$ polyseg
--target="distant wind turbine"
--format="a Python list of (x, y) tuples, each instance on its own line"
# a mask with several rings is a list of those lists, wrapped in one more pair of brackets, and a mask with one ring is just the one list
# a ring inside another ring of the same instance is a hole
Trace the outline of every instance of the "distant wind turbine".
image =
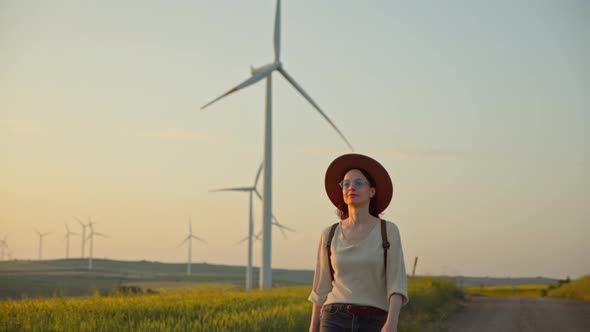
[(42, 251), (43, 237), (51, 233), (50, 232), (42, 233), (35, 229), (36, 232), (39, 236), (39, 260), (42, 260)]
[(79, 235), (78, 233), (72, 232), (71, 232), (67, 223), (65, 223), (66, 230), (66, 234), (64, 238), (66, 241), (66, 259), (70, 258), (69, 257), (70, 240), (70, 236), (73, 235)]
[(272, 94), (271, 76), (274, 71), (278, 71), (316, 110), (330, 125), (340, 136), (351, 150), (353, 150), (352, 146), (342, 133), (309, 95), (303, 89), (286, 71), (280, 59), (281, 0), (277, 0), (274, 30), (274, 62), (258, 68), (251, 68), (252, 76), (220, 96), (214, 99), (201, 107), (202, 110), (228, 95), (245, 88), (265, 78), (266, 78), (266, 98), (265, 121), (264, 163), (263, 216), (263, 231), (262, 262), (260, 272), (260, 288), (264, 289), (268, 289), (272, 288), (272, 278), (271, 255), (272, 246), (271, 239), (272, 191), (272, 108), (271, 100)]
[(187, 275), (191, 275), (192, 253), (192, 239), (195, 239), (200, 241), (204, 243), (208, 243), (206, 241), (194, 235), (192, 231), (192, 219), (193, 218), (189, 217), (189, 233), (187, 237), (180, 243), (179, 247), (183, 245), (184, 243), (188, 241), (188, 256), (187, 271)]
[(92, 262), (93, 264), (93, 248), (94, 236), (100, 236), (105, 238), (109, 237), (106, 235), (101, 233), (95, 232), (93, 227), (95, 223), (91, 221), (89, 221), (90, 233), (88, 237), (90, 241), (89, 256), (89, 261), (88, 268), (90, 271), (93, 267)]
[(89, 226), (79, 219), (80, 218), (74, 217), (82, 227), (81, 244), (81, 257), (82, 259), (85, 257), (85, 253), (86, 235), (86, 228)]
[(262, 231), (260, 231), (252, 237), (248, 236), (245, 237), (235, 243), (237, 245), (242, 243), (252, 238), (255, 240), (259, 240), (263, 239), (261, 237)]
[[(253, 186), (249, 187), (238, 187), (218, 189), (210, 190), (210, 192), (235, 191), (240, 192), (249, 192), (249, 219), (248, 236), (244, 239), (248, 239), (248, 261), (246, 273), (246, 289), (249, 293), (252, 289), (252, 266), (253, 234), (254, 230), (253, 211), (253, 194), (256, 194), (258, 198), (262, 200), (262, 196), (257, 189), (257, 184), (263, 167), (263, 163), (261, 163), (257, 171)], [(283, 229), (291, 230), (291, 229), (278, 223), (275, 216), (272, 215), (273, 220), (272, 224), (278, 226), (284, 237), (285, 235)], [(238, 243), (240, 243), (246, 240), (242, 240)]]

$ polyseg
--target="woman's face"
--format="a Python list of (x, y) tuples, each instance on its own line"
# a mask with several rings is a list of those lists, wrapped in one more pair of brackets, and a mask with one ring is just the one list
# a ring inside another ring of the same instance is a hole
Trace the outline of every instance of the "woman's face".
[(342, 192), (344, 201), (348, 206), (360, 207), (369, 206), (370, 200), (375, 194), (376, 190), (370, 186), (370, 183), (360, 170), (356, 169), (352, 169), (347, 172), (344, 177), (343, 180)]

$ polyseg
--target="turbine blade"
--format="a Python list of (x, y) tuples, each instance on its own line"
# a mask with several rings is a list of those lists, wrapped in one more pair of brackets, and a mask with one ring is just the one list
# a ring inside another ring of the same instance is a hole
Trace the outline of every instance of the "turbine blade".
[(99, 236), (107, 238), (108, 238), (110, 237), (106, 235), (101, 233), (95, 232), (92, 234), (95, 236)]
[(207, 243), (206, 241), (194, 235), (192, 235), (193, 238), (202, 242)]
[(274, 63), (263, 67), (250, 77), (238, 85), (222, 95), (218, 97), (201, 107), (201, 111), (202, 110), (219, 100), (226, 96), (257, 82), (269, 75), (273, 71), (281, 65), (278, 63)]
[(277, 3), (275, 18), (274, 40), (275, 62), (278, 62), (280, 58), (280, 43), (281, 21), (281, 2), (282, 1), (278, 0)]
[(237, 91), (238, 89), (239, 88), (235, 87), (234, 88), (230, 90), (222, 95), (218, 97), (201, 107), (200, 109), (203, 110), (207, 107), (211, 105), (217, 101), (228, 95), (233, 93)]
[(257, 171), (255, 179), (254, 186), (252, 187), (256, 188), (257, 186), (258, 181), (260, 177), (261, 173), (262, 170), (264, 165), (264, 160), (260, 165)]
[(271, 214), (272, 219), (274, 220), (277, 225), (281, 225), (280, 224), (274, 214)]
[(260, 194), (258, 190), (255, 189), (254, 191), (257, 196), (260, 200), (263, 200), (263, 198), (261, 194)]
[(241, 243), (246, 241), (246, 239), (247, 241), (249, 237), (247, 235), (246, 237), (242, 239), (237, 242), (236, 241), (236, 245), (240, 244)]
[(280, 228), (281, 229), (285, 229), (290, 231), (295, 232), (294, 230), (277, 222), (276, 223), (276, 219), (274, 223), (273, 221), (272, 224)]
[(301, 86), (297, 84), (293, 78), (286, 72), (284, 68), (278, 68), (279, 71), (295, 89), (299, 91), (299, 92), (324, 118), (336, 131), (346, 143), (353, 152), (353, 147), (339, 129), (335, 125), (330, 119), (320, 108), (307, 93), (303, 90)]
[(177, 248), (181, 246), (187, 241), (189, 240), (190, 236), (189, 236), (183, 240), (177, 247)]
[(80, 225), (84, 226), (82, 227), (86, 226), (79, 218), (74, 216), (74, 219), (76, 219)]
[(253, 187), (235, 187), (233, 188), (229, 188), (213, 189), (208, 191), (210, 192), (214, 192), (229, 191), (233, 191), (248, 192), (253, 190)]

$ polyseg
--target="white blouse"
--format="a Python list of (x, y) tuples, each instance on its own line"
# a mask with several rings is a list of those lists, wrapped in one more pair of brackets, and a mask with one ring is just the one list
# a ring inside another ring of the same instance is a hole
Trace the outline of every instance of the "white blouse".
[(384, 260), (381, 231), (381, 222), (376, 223), (373, 228), (365, 239), (355, 244), (349, 243), (344, 237), (342, 231), (342, 221), (336, 228), (331, 245), (332, 256), (331, 260), (334, 271), (334, 282), (331, 279), (326, 246), (331, 226), (324, 229), (321, 233), (317, 255), (317, 262), (314, 277), (313, 288), (308, 300), (319, 305), (334, 303), (348, 303), (372, 306), (388, 311), (389, 307), (388, 300), (391, 294), (396, 293), (402, 295), (402, 306), (407, 304), (409, 300), (407, 289), (407, 278), (400, 235), (397, 225), (390, 221), (386, 221), (387, 236), (390, 244), (387, 254), (387, 276), (384, 275)]

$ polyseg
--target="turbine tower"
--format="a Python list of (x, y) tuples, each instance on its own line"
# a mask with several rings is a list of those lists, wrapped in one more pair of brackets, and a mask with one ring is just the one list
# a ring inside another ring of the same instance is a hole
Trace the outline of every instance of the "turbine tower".
[(287, 72), (280, 59), (280, 46), (281, 42), (280, 38), (281, 22), (281, 1), (277, 0), (277, 4), (275, 16), (274, 35), (274, 62), (258, 68), (251, 68), (252, 76), (220, 96), (205, 104), (201, 109), (205, 108), (228, 95), (245, 88), (265, 78), (266, 80), (265, 134), (264, 153), (263, 222), (263, 233), (262, 262), (260, 272), (260, 288), (265, 289), (272, 289), (271, 248), (272, 250), (271, 235), (272, 195), (272, 108), (271, 100), (272, 96), (272, 72), (277, 71), (307, 100), (341, 137), (352, 151), (352, 146), (346, 138), (325, 113), (321, 109), (317, 104)]
[(183, 244), (188, 241), (188, 256), (187, 271), (187, 275), (191, 276), (192, 251), (192, 239), (195, 239), (200, 241), (204, 243), (208, 243), (206, 241), (196, 236), (192, 233), (192, 220), (190, 216), (189, 218), (189, 233), (187, 237), (180, 243), (179, 248)]
[(65, 223), (66, 230), (66, 234), (64, 238), (66, 241), (66, 259), (70, 258), (69, 257), (70, 240), (70, 236), (73, 235), (79, 235), (78, 233), (72, 232), (71, 232), (67, 223)]
[[(263, 167), (263, 163), (261, 163), (256, 174), (253, 186), (249, 187), (239, 187), (229, 188), (210, 190), (210, 192), (232, 191), (243, 192), (249, 192), (249, 219), (248, 236), (237, 243), (240, 243), (248, 239), (248, 262), (246, 274), (246, 289), (248, 292), (252, 291), (252, 258), (254, 225), (253, 214), (253, 194), (256, 194), (258, 198), (262, 200), (262, 196), (257, 189), (257, 184)], [(283, 229), (292, 230), (287, 227), (280, 224), (272, 214), (273, 222), (272, 224), (278, 226), (285, 237)], [(256, 238), (258, 238), (257, 234)]]
[(48, 235), (51, 232), (42, 233), (35, 229), (36, 232), (39, 236), (39, 260), (43, 259), (42, 258), (42, 251), (43, 237)]
[(88, 237), (89, 241), (90, 239), (89, 255), (88, 268), (90, 271), (93, 267), (93, 246), (94, 236), (100, 236), (105, 238), (109, 237), (106, 235), (101, 233), (95, 232), (93, 227), (95, 223), (91, 221), (89, 221), (90, 233)]
[(82, 227), (81, 244), (81, 257), (82, 259), (85, 257), (85, 253), (86, 235), (86, 227), (88, 227), (88, 225), (83, 223), (79, 218), (75, 217), (74, 217)]

